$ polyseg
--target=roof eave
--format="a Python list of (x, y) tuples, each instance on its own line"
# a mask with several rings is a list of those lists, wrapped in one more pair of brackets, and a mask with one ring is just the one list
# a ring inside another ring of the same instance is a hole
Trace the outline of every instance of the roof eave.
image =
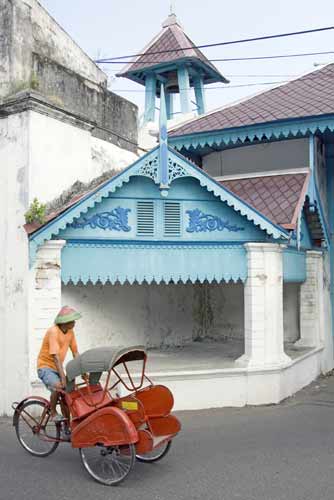
[(116, 76), (130, 79), (140, 84), (145, 85), (145, 79), (138, 76), (141, 73), (163, 72), (168, 70), (175, 69), (182, 63), (187, 64), (191, 63), (197, 67), (199, 71), (203, 76), (205, 84), (217, 83), (221, 82), (227, 84), (231, 82), (226, 78), (217, 70), (199, 59), (195, 57), (181, 57), (176, 59), (164, 62), (146, 66), (136, 69), (130, 69), (125, 72), (117, 73)]

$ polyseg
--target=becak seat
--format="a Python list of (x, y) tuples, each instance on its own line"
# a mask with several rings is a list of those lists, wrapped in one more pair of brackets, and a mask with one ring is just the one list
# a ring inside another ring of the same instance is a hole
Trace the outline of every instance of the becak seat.
[(73, 419), (79, 419), (86, 417), (97, 409), (104, 407), (111, 403), (112, 399), (108, 393), (104, 393), (102, 386), (99, 384), (91, 385), (77, 389), (66, 394), (66, 400), (70, 410)]
[(169, 415), (174, 405), (174, 399), (172, 394), (170, 390), (166, 387), (162, 385), (153, 385), (144, 388), (135, 392), (133, 396), (141, 402), (144, 408), (146, 416), (150, 418), (153, 417), (163, 417)]

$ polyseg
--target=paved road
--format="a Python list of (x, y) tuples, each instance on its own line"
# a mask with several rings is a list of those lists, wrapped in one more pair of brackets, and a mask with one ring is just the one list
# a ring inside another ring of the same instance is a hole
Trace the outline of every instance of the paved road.
[(178, 413), (184, 425), (182, 433), (175, 441), (169, 455), (159, 463), (150, 465), (137, 463), (134, 470), (122, 485), (110, 488), (95, 483), (82, 468), (77, 452), (64, 445), (51, 457), (44, 459), (31, 458), (18, 444), (8, 419), (0, 420), (0, 500), (191, 500), (195, 499), (216, 500), (334, 500), (334, 376), (318, 381), (295, 397), (280, 405), (257, 408), (229, 409)]

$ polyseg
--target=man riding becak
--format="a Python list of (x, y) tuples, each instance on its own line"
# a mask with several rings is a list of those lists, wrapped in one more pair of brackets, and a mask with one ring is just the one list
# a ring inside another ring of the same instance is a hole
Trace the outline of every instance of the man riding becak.
[(48, 329), (44, 337), (37, 361), (37, 372), (40, 379), (51, 393), (50, 401), (51, 409), (51, 419), (56, 422), (70, 417), (68, 407), (62, 403), (61, 408), (63, 416), (58, 414), (56, 409), (57, 401), (57, 391), (65, 388), (66, 384), (66, 377), (63, 364), (69, 348), (74, 358), (79, 355), (75, 335), (73, 329), (75, 325), (75, 321), (81, 318), (81, 314), (72, 308), (64, 306), (59, 312), (55, 320), (55, 325)]

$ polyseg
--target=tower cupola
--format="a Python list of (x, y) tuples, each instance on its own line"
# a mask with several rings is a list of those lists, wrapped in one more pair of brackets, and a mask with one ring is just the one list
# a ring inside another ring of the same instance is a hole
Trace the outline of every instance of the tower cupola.
[(174, 110), (174, 96), (179, 94), (180, 102), (180, 109), (182, 116), (192, 112), (191, 88), (194, 89), (197, 113), (202, 114), (206, 112), (205, 96), (204, 89), (205, 85), (219, 82), (228, 83), (228, 81), (195, 45), (185, 33), (174, 12), (171, 12), (162, 25), (162, 29), (159, 33), (117, 76), (125, 77), (145, 86), (145, 110), (144, 119), (145, 123), (155, 120), (155, 99), (160, 97), (161, 82), (165, 85), (167, 114), (168, 119), (173, 118)]

